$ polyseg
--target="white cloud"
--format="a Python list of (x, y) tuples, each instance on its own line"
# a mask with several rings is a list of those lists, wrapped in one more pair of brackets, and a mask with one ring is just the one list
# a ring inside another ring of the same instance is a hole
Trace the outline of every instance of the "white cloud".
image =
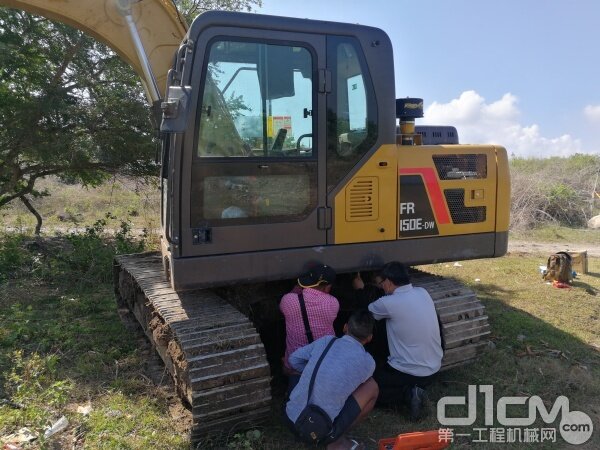
[[(473, 90), (463, 92), (458, 98), (446, 103), (435, 102), (426, 109), (424, 118), (420, 123), (434, 125), (451, 125), (456, 126), (461, 143), (497, 144), (504, 146), (510, 154), (523, 157), (567, 156), (576, 153), (584, 153), (581, 141), (568, 134), (556, 137), (546, 137), (541, 135), (538, 124), (524, 125), (519, 122), (520, 112), (517, 106), (518, 98), (510, 93), (504, 94), (502, 98), (489, 104), (485, 99)], [(587, 106), (585, 112), (588, 117), (592, 117), (600, 122), (600, 106)]]
[(600, 105), (587, 105), (584, 109), (584, 115), (589, 121), (593, 123), (600, 124)]

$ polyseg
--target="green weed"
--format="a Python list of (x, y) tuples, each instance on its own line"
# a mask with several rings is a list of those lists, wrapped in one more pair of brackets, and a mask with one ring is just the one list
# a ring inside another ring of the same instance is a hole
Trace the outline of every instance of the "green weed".
[(58, 260), (64, 266), (63, 271), (77, 276), (79, 283), (93, 284), (100, 282), (108, 282), (112, 280), (112, 261), (115, 255), (129, 253), (139, 253), (145, 249), (145, 240), (148, 234), (144, 233), (140, 236), (133, 236), (131, 223), (127, 221), (121, 221), (119, 228), (112, 237), (106, 228), (108, 219), (114, 218), (111, 214), (107, 214), (106, 218), (97, 220), (93, 225), (86, 227), (83, 233), (73, 232), (66, 236), (66, 240), (70, 244)]
[[(131, 226), (126, 222), (114, 233), (107, 231), (103, 222), (98, 222), (81, 233), (44, 239), (10, 233), (0, 236), (0, 253), (4, 277), (0, 282), (0, 447), (5, 436), (23, 427), (28, 428), (39, 437), (29, 448), (62, 448), (62, 437), (81, 441), (76, 448), (185, 448), (186, 433), (174, 430), (168, 415), (168, 397), (151, 384), (143, 373), (144, 359), (139, 353), (138, 342), (122, 324), (117, 314), (112, 285), (112, 259), (116, 253), (143, 250), (144, 241), (131, 233)], [(102, 404), (122, 398), (124, 410), (135, 409), (135, 438), (119, 432), (124, 429), (122, 421), (115, 418), (115, 431), (95, 428), (102, 414), (113, 414)], [(44, 440), (43, 431), (63, 415), (68, 417), (70, 425), (61, 435)], [(78, 403), (92, 402), (94, 410), (93, 417), (77, 415), (73, 411)]]
[(28, 266), (32, 259), (32, 255), (22, 247), (24, 236), (20, 234), (5, 234), (0, 241), (0, 282), (12, 278), (16, 277), (19, 272)]
[(227, 449), (242, 450), (259, 450), (264, 448), (263, 435), (260, 430), (255, 429), (244, 432), (238, 433), (237, 432), (227, 444)]
[(60, 358), (55, 354), (42, 355), (36, 352), (26, 356), (22, 350), (16, 350), (11, 354), (10, 361), (12, 365), (4, 383), (4, 395), (8, 405), (0, 406), (0, 430), (13, 424), (30, 427), (41, 433), (51, 417), (57, 416), (57, 412), (67, 403), (74, 387), (73, 381), (68, 378), (60, 379), (56, 377)]

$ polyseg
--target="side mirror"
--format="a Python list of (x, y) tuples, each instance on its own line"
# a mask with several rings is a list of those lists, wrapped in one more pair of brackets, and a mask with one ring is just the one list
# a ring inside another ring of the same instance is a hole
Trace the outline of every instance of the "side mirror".
[(186, 131), (187, 121), (191, 100), (192, 86), (169, 86), (167, 90), (166, 99), (161, 105), (163, 116), (160, 130), (164, 133), (182, 133)]
[(270, 100), (287, 97), (292, 97), (295, 95), (294, 78), (294, 59), (291, 47), (275, 46), (268, 46), (268, 51), (266, 55), (266, 59), (264, 63), (259, 63), (258, 72), (259, 81), (263, 98)]

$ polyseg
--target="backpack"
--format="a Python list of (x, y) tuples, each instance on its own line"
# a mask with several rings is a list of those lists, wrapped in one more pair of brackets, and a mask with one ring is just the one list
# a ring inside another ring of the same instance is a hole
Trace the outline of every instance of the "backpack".
[(546, 271), (544, 272), (543, 279), (547, 281), (557, 281), (563, 283), (571, 283), (573, 279), (572, 268), (572, 257), (566, 252), (558, 252), (553, 254), (548, 258)]

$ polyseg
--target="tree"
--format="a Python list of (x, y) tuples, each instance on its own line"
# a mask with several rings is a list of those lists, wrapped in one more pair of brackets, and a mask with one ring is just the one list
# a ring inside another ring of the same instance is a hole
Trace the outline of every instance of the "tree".
[(261, 6), (262, 2), (261, 0), (173, 0), (173, 1), (189, 23), (199, 14), (206, 11), (213, 10), (221, 10), (242, 11), (251, 12), (254, 6)]
[(134, 175), (156, 174), (152, 161), (155, 147), (143, 90), (135, 73), (106, 47), (80, 31), (20, 11), (0, 9), (0, 207), (19, 199), (37, 218), (36, 234), (40, 231), (42, 220), (30, 200), (49, 193), (36, 190), (35, 186), (38, 179), (51, 175), (93, 186), (103, 181), (111, 174), (116, 172)]
[[(70, 27), (19, 11), (0, 8), (0, 208), (16, 200), (20, 200), (37, 219), (36, 234), (40, 233), (42, 218), (32, 203), (32, 199), (50, 194), (36, 190), (36, 181), (52, 174), (69, 181), (91, 186), (97, 185), (115, 173), (131, 175), (157, 175), (157, 169), (153, 161), (155, 153), (155, 134), (150, 123), (150, 113), (137, 75), (109, 49), (83, 33)], [(251, 10), (253, 5), (260, 5), (260, 0), (173, 0), (188, 21), (207, 9)]]

